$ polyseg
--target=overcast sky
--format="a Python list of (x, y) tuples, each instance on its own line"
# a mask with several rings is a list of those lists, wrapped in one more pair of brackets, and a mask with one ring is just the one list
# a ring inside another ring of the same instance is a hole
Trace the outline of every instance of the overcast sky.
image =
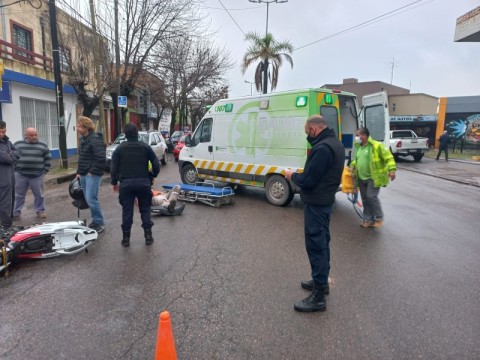
[[(395, 62), (393, 84), (409, 89), (414, 93), (424, 93), (439, 97), (444, 96), (463, 96), (480, 95), (480, 43), (457, 43), (453, 41), (457, 18), (480, 5), (480, 0), (422, 0), (394, 15), (360, 28), (318, 42), (293, 52), (293, 70), (287, 63), (281, 68), (277, 91), (321, 86), (325, 84), (342, 83), (343, 78), (357, 78), (359, 82), (372, 81), (391, 82), (392, 62)], [(272, 3), (269, 7), (269, 30), (277, 40), (289, 40), (296, 49), (411, 4), (417, 0), (290, 0), (286, 3)], [(253, 82), (255, 65), (242, 75), (240, 68), (241, 61), (248, 45), (242, 32), (255, 31), (263, 36), (266, 24), (266, 4), (251, 3), (247, 0), (204, 0), (202, 11), (211, 22), (210, 30), (215, 32), (212, 37), (218, 46), (226, 48), (235, 64), (227, 75), (231, 97), (250, 95), (250, 86), (245, 80)], [(224, 11), (222, 4), (230, 11)]]

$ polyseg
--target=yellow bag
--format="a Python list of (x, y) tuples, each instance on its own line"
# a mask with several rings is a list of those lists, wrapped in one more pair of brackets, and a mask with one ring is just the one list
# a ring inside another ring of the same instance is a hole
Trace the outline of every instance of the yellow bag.
[(349, 167), (345, 166), (342, 174), (341, 187), (342, 192), (347, 193), (353, 193), (356, 191), (354, 181), (354, 176), (352, 172)]

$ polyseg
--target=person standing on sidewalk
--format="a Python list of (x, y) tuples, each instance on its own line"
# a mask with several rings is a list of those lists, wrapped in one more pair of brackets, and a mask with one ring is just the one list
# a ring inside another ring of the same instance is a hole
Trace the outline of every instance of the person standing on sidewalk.
[(396, 176), (396, 164), (392, 153), (385, 147), (383, 143), (373, 140), (367, 128), (363, 127), (356, 131), (355, 144), (355, 152), (354, 159), (350, 165), (354, 170), (355, 176), (358, 182), (363, 206), (363, 221), (361, 226), (365, 228), (371, 227), (378, 228), (384, 225), (384, 216), (379, 198), (378, 197), (381, 187), (387, 186), (389, 179), (393, 181)]
[(16, 162), (20, 156), (20, 152), (11, 142), (6, 134), (6, 123), (0, 119), (0, 220), (2, 228), (9, 228), (12, 224), (12, 218), (15, 190), (15, 182), (14, 167)]
[(80, 147), (78, 159), (77, 174), (85, 196), (85, 199), (90, 209), (92, 218), (92, 223), (88, 226), (99, 233), (103, 232), (105, 228), (104, 216), (98, 198), (99, 191), (106, 162), (106, 148), (101, 134), (95, 132), (95, 126), (93, 122), (90, 118), (84, 116), (80, 116), (77, 121), (77, 131), (80, 136)]
[[(119, 202), (122, 207), (122, 226), (123, 237), (121, 242), (122, 246), (127, 247), (130, 245), (131, 228), (133, 223), (133, 218), (135, 199), (138, 199), (138, 204), (145, 236), (146, 245), (151, 245), (154, 241), (152, 233), (152, 228), (153, 224), (151, 217), (152, 192), (151, 190), (152, 178), (157, 177), (160, 171), (160, 165), (157, 156), (149, 145), (143, 142), (138, 140), (138, 129), (134, 123), (127, 123), (124, 130), (127, 141), (121, 143), (115, 150), (112, 155), (111, 170), (111, 182), (114, 192), (119, 192)], [(151, 170), (149, 170), (149, 161), (151, 165)]]
[(448, 146), (450, 141), (447, 130), (445, 130), (439, 139), (439, 150), (436, 159), (438, 161), (442, 151), (444, 151), (445, 155), (445, 159), (448, 163)]
[(345, 161), (345, 149), (333, 130), (328, 128), (326, 121), (321, 115), (312, 115), (305, 123), (305, 132), (308, 136), (307, 140), (312, 146), (311, 152), (307, 157), (303, 173), (297, 173), (290, 169), (285, 170), (285, 177), (301, 188), (300, 195), (304, 205), (304, 229), (306, 249), (311, 269), (312, 280), (300, 282), (303, 289), (312, 291), (310, 296), (294, 304), (294, 310), (301, 312), (326, 311), (326, 305), (325, 294), (329, 293), (328, 279), (330, 268), (330, 234), (329, 225), (335, 199), (335, 195), (340, 184)]
[(18, 141), (13, 145), (21, 151), (21, 155), (15, 166), (15, 203), (13, 213), (13, 219), (19, 219), (21, 215), (21, 211), (24, 205), (27, 191), (30, 187), (34, 197), (34, 209), (36, 214), (39, 219), (47, 219), (45, 208), (44, 193), (44, 175), (51, 169), (51, 154), (49, 148), (45, 143), (38, 141), (38, 134), (35, 128), (30, 127), (25, 130), (25, 139)]

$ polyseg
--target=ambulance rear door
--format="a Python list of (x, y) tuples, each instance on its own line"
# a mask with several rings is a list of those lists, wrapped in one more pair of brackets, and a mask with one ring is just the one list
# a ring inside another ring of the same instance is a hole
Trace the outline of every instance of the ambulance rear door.
[(389, 133), (390, 129), (389, 124), (388, 97), (385, 91), (373, 94), (367, 95), (362, 98), (362, 126), (368, 128), (370, 135), (373, 139), (384, 143), (387, 148), (389, 147)]

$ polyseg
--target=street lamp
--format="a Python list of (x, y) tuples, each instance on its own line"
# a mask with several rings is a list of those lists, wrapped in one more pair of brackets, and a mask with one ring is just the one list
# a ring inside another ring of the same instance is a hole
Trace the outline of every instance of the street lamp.
[[(266, 33), (265, 37), (267, 37), (268, 33), (268, 26), (269, 8), (269, 4), (272, 3), (285, 3), (289, 1), (287, 0), (249, 0), (249, 2), (256, 3), (266, 3), (267, 5), (266, 28)], [(268, 71), (269, 63), (268, 58), (265, 58), (263, 62), (262, 69), (263, 67), (263, 93), (265, 94), (267, 93), (268, 77)]]
[(249, 2), (256, 3), (265, 3), (267, 4), (267, 8), (266, 25), (266, 34), (268, 34), (268, 26), (269, 8), (269, 4), (272, 3), (285, 3), (289, 1), (287, 0), (249, 0)]
[(246, 83), (250, 84), (251, 94), (252, 96), (253, 94), (252, 89), (252, 85), (256, 83), (245, 80), (245, 84)]

